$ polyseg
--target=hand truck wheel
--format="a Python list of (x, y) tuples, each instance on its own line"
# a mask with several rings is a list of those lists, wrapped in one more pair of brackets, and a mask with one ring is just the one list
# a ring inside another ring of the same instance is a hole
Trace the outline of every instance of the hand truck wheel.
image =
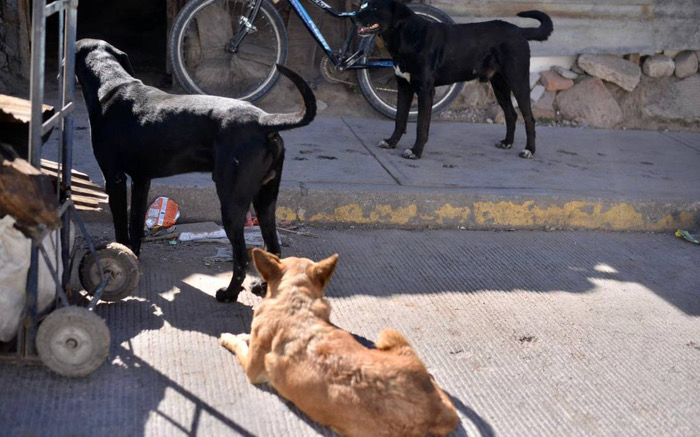
[[(130, 249), (121, 244), (112, 242), (107, 244), (100, 245), (96, 248), (104, 273), (109, 275), (109, 280), (101, 296), (101, 300), (112, 302), (118, 301), (131, 295), (139, 283), (140, 273), (138, 259)], [(92, 253), (88, 251), (81, 260), (78, 269), (80, 283), (89, 294), (93, 295), (101, 281), (99, 267)]]
[(101, 366), (109, 354), (110, 340), (109, 330), (104, 320), (84, 307), (73, 307), (69, 306), (58, 309), (49, 314), (39, 326), (36, 339), (37, 350), (42, 362), (53, 371), (63, 376), (70, 377), (81, 377), (86, 376)]

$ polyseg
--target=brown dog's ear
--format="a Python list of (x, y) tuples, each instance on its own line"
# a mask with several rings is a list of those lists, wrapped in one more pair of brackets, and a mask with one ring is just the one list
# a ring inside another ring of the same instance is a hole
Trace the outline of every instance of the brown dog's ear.
[(334, 272), (339, 256), (338, 254), (335, 254), (330, 257), (316, 263), (312, 266), (312, 270), (310, 273), (311, 278), (320, 285), (321, 289), (325, 288)]
[(250, 252), (255, 266), (263, 279), (267, 282), (271, 282), (279, 279), (282, 275), (282, 266), (279, 257), (257, 248), (253, 248)]

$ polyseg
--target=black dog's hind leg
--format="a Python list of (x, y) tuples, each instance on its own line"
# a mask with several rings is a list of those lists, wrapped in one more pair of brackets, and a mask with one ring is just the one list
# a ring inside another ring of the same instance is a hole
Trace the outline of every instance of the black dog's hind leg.
[(506, 125), (506, 134), (505, 139), (495, 144), (498, 148), (509, 149), (512, 147), (514, 140), (514, 135), (517, 118), (517, 113), (514, 108), (511, 99), (511, 91), (505, 80), (500, 73), (495, 73), (490, 80), (491, 84), (498, 102), (504, 113)]
[(395, 148), (403, 134), (406, 132), (406, 128), (409, 116), (410, 108), (413, 99), (414, 91), (408, 81), (401, 77), (396, 77), (398, 87), (397, 106), (397, 112), (395, 120), (395, 127), (394, 131), (389, 139), (381, 140), (377, 146), (381, 148)]
[(428, 84), (422, 84), (417, 88), (418, 102), (417, 134), (415, 143), (412, 149), (407, 149), (402, 155), (403, 158), (410, 159), (418, 159), (422, 156), (423, 149), (429, 138), (429, 130), (431, 118), (432, 107), (435, 93), (435, 89), (432, 83)]
[[(528, 79), (525, 77), (509, 77), (513, 92), (524, 120), (527, 140), (525, 149), (518, 153), (520, 157), (528, 159), (532, 158), (536, 151), (535, 140), (535, 120), (531, 108), (530, 93)], [(528, 71), (527, 69), (523, 71)]]
[(130, 247), (137, 257), (140, 253), (140, 247), (144, 232), (144, 225), (146, 210), (147, 210), (148, 194), (150, 187), (150, 179), (141, 180), (132, 178), (131, 191), (131, 206), (129, 227), (130, 241)]
[(221, 198), (222, 195), (229, 198), (230, 202), (226, 204), (222, 201), (222, 223), (228, 238), (232, 245), (233, 259), (233, 276), (228, 287), (219, 289), (216, 294), (216, 299), (221, 302), (235, 302), (242, 288), (242, 284), (245, 279), (248, 260), (244, 235), (244, 222), (251, 200), (236, 199), (233, 193), (225, 193), (217, 183), (217, 192)]
[(109, 205), (112, 215), (116, 242), (128, 246), (130, 243), (129, 238), (128, 225), (126, 179), (126, 175), (120, 172), (112, 174), (104, 172), (105, 180), (105, 190), (109, 198)]
[[(269, 181), (263, 185), (253, 201), (253, 205), (257, 215), (266, 251), (280, 257), (281, 253), (276, 227), (276, 203), (278, 196), (284, 157), (284, 151), (273, 165), (274, 177)], [(251, 292), (259, 296), (264, 296), (267, 288), (267, 283), (260, 280), (255, 280), (251, 285)]]
[[(216, 299), (221, 302), (236, 302), (246, 276), (246, 270), (249, 262), (244, 236), (244, 221), (249, 208), (267, 173), (262, 174), (271, 166), (264, 163), (264, 150), (247, 148), (244, 144), (235, 149), (225, 145), (217, 145), (217, 152), (215, 168), (213, 177), (221, 204), (222, 223), (228, 238), (232, 245), (233, 257), (233, 276), (228, 287), (217, 290)], [(234, 150), (249, 150), (248, 156), (235, 155)], [(229, 134), (235, 138), (242, 135), (238, 132)], [(241, 166), (238, 162), (245, 162), (246, 166)]]

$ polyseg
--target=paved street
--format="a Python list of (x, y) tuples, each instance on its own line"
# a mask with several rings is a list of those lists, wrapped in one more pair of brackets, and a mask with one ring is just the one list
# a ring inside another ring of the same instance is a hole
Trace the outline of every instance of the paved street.
[[(384, 327), (395, 327), (410, 340), (441, 386), (451, 395), (463, 421), (455, 435), (662, 435), (695, 436), (700, 434), (700, 320), (700, 248), (667, 234), (575, 232), (323, 229), (308, 227), (303, 230), (313, 236), (283, 233), (284, 254), (320, 258), (338, 251), (341, 261), (326, 293), (333, 306), (332, 322), (356, 334), (373, 340)], [(83, 380), (65, 380), (39, 365), (21, 366), (0, 363), (0, 427), (3, 435), (145, 435), (149, 436), (210, 435), (302, 436), (333, 433), (311, 422), (268, 388), (250, 386), (234, 357), (217, 344), (219, 333), (248, 331), (256, 298), (245, 291), (235, 304), (218, 304), (213, 297), (216, 288), (227, 284), (232, 270), (228, 263), (205, 263), (203, 258), (215, 254), (218, 245), (147, 243), (142, 252), (142, 280), (135, 297), (113, 304), (100, 304), (96, 311), (107, 320), (112, 336), (111, 356), (99, 370)], [(111, 226), (93, 222), (90, 233), (101, 239), (111, 239)]]

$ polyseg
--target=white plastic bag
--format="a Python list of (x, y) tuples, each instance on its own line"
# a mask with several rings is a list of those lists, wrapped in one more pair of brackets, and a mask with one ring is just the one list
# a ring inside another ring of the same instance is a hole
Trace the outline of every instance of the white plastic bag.
[[(20, 317), (26, 301), (26, 284), (30, 261), (31, 241), (13, 226), (15, 222), (13, 217), (7, 215), (0, 220), (0, 341), (7, 342), (16, 336), (20, 322)], [(39, 254), (38, 293), (38, 312), (44, 311), (52, 303), (56, 296), (56, 285), (43, 257)], [(51, 260), (52, 265), (55, 271), (58, 264), (58, 277), (61, 278), (62, 270), (61, 262), (53, 259), (57, 247), (60, 252), (60, 231), (57, 230), (48, 235), (42, 243)]]

